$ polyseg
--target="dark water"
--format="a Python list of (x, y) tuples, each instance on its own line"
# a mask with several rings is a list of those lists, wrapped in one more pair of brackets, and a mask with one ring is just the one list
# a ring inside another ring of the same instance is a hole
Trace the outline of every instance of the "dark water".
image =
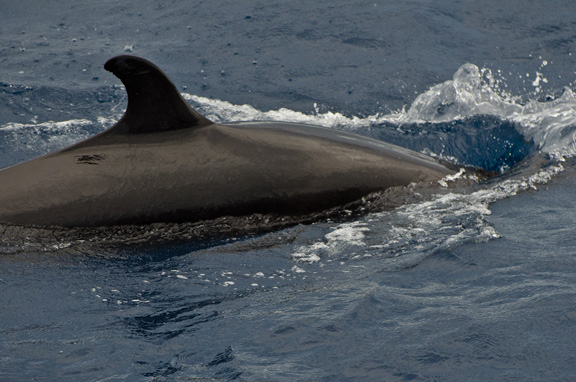
[(147, 227), (109, 239), (88, 235), (72, 240), (55, 232), (49, 240), (14, 236), (11, 227), (0, 227), (0, 381), (146, 381), (235, 380), (260, 381), (570, 381), (576, 376), (576, 355), (575, 168), (576, 101), (574, 97), (575, 4), (557, 1), (461, 2), (457, 1), (325, 2), (210, 2), (156, 1), (0, 2), (0, 168), (79, 142), (111, 125), (121, 116), (127, 98), (118, 80), (101, 68), (108, 57), (128, 53), (147, 57), (165, 70), (195, 108), (217, 121), (278, 120), (312, 123), (372, 136), (460, 164), (498, 172), (498, 177), (457, 189), (443, 188), (425, 200), (342, 222), (321, 221), (256, 236), (164, 243), (146, 242), (163, 228)]

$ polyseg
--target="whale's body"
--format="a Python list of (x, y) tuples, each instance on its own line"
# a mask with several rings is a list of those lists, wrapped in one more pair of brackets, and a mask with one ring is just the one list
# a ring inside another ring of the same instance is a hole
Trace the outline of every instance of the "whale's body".
[(197, 221), (221, 216), (266, 213), (286, 215), (301, 215), (348, 203), (372, 192), (416, 182), (435, 181), (453, 172), (431, 158), (390, 144), (348, 133), (314, 126), (285, 123), (249, 123), (215, 124), (198, 114), (183, 100), (174, 86), (159, 68), (144, 59), (131, 56), (120, 56), (107, 61), (105, 68), (120, 78), (126, 87), (129, 101), (125, 115), (117, 124), (100, 134), (70, 147), (0, 171), (0, 223), (6, 224), (67, 227)]

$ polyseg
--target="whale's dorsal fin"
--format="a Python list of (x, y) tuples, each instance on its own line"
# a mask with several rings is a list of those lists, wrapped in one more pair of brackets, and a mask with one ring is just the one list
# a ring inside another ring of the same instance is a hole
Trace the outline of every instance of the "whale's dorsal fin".
[(213, 123), (192, 109), (182, 97), (170, 79), (154, 64), (142, 58), (128, 55), (123, 55), (112, 58), (106, 62), (104, 68), (112, 73), (122, 81), (128, 94), (128, 105), (124, 115), (118, 123), (111, 128), (109, 132), (126, 133), (148, 133), (206, 126)]

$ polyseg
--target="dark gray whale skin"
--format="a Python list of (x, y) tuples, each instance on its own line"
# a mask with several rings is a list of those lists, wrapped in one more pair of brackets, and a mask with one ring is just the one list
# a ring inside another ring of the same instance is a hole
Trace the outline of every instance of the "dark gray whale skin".
[(436, 181), (453, 172), (433, 159), (397, 146), (345, 132), (308, 125), (263, 122), (215, 124), (192, 109), (166, 75), (155, 65), (144, 59), (132, 56), (119, 56), (109, 60), (104, 67), (122, 80), (128, 94), (128, 105), (124, 116), (111, 128), (96, 136), (64, 149), (0, 171), (0, 223), (31, 226), (102, 226), (122, 224), (145, 224), (157, 222), (190, 222), (230, 215), (242, 216), (257, 213), (288, 215), (308, 214), (354, 201), (372, 192), (416, 182)]

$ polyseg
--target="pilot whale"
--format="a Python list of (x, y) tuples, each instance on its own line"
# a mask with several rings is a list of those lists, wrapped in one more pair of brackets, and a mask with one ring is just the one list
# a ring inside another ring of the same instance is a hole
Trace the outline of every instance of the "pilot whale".
[(370, 193), (416, 182), (433, 182), (455, 172), (430, 157), (384, 142), (337, 130), (303, 124), (268, 122), (234, 123), (215, 124), (191, 108), (164, 72), (151, 62), (139, 57), (124, 55), (107, 60), (104, 68), (122, 80), (128, 95), (128, 104), (124, 116), (109, 129), (84, 141), (58, 151), (0, 171), (0, 223), (14, 225), (75, 227), (168, 222), (191, 222), (227, 216), (245, 216), (258, 213), (296, 216), (320, 211), (357, 200)]

